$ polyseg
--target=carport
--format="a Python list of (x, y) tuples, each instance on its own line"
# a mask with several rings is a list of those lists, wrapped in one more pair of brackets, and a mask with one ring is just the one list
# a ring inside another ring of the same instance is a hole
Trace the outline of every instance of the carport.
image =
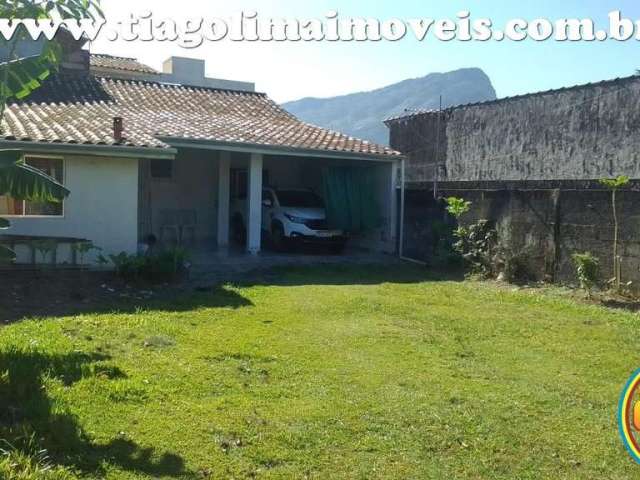
[[(209, 247), (213, 243), (218, 251), (227, 249), (231, 243), (231, 217), (233, 213), (234, 190), (238, 188), (238, 181), (245, 183), (247, 210), (245, 251), (255, 256), (263, 250), (262, 219), (263, 212), (262, 195), (263, 187), (308, 189), (325, 196), (326, 189), (323, 180), (331, 169), (353, 169), (357, 172), (366, 173), (372, 180), (371, 198), (367, 198), (370, 207), (376, 209), (379, 221), (376, 227), (365, 231), (354, 232), (350, 240), (351, 245), (373, 252), (396, 253), (398, 225), (398, 189), (402, 183), (399, 178), (402, 173), (402, 157), (395, 155), (385, 155), (298, 148), (286, 148), (263, 145), (232, 144), (212, 141), (175, 138), (161, 138), (165, 142), (178, 150), (175, 162), (181, 162), (181, 152), (190, 152), (189, 156), (198, 158), (202, 162), (212, 167), (205, 172), (199, 169), (189, 178), (178, 180), (184, 183), (176, 192), (191, 192), (198, 189), (211, 189), (211, 198), (201, 198), (194, 207), (213, 210), (208, 217), (214, 219), (209, 226), (202, 230), (203, 240), (199, 245)], [(170, 203), (185, 205), (185, 199), (173, 198)], [(204, 207), (200, 204), (211, 200), (215, 203)], [(207, 241), (207, 234), (212, 234), (212, 238)], [(244, 172), (239, 178), (237, 172)]]

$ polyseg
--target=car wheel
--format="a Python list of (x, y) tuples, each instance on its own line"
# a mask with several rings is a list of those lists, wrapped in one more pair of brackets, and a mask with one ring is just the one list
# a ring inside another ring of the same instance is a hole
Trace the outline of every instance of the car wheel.
[(275, 250), (280, 252), (285, 250), (287, 246), (287, 239), (285, 235), (283, 226), (280, 224), (274, 224), (272, 228), (271, 239), (273, 246)]

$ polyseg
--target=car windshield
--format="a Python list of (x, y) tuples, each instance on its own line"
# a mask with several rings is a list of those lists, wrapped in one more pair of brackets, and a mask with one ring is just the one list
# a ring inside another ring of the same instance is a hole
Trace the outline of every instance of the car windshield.
[(276, 192), (280, 206), (287, 207), (318, 208), (324, 208), (323, 200), (313, 192), (307, 191), (286, 190)]

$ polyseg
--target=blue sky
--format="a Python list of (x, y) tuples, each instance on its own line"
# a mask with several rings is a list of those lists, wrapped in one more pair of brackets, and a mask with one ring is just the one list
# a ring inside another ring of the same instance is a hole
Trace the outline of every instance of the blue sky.
[[(480, 67), (489, 75), (500, 97), (631, 75), (640, 65), (640, 41), (574, 42), (501, 42), (441, 42), (431, 37), (422, 43), (409, 35), (399, 42), (308, 42), (261, 43), (225, 41), (205, 44), (197, 49), (184, 49), (176, 44), (157, 42), (113, 42), (97, 40), (91, 51), (136, 57), (158, 69), (163, 60), (173, 54), (207, 60), (207, 73), (211, 76), (256, 82), (258, 90), (267, 92), (278, 101), (286, 101), (308, 96), (323, 97), (377, 88), (409, 78), (466, 67)], [(337, 10), (341, 16), (374, 17), (382, 20), (392, 18), (454, 18), (460, 10), (469, 10), (474, 18), (487, 17), (499, 26), (514, 18), (591, 18), (606, 27), (608, 12), (620, 9), (625, 17), (640, 20), (640, 2), (633, 0), (610, 1), (602, 0), (540, 0), (536, 1), (460, 0), (435, 1), (419, 0), (372, 1), (368, 0), (333, 1), (321, 0), (263, 0), (255, 1), (183, 0), (170, 2), (149, 0), (103, 0), (102, 4), (109, 18), (151, 10), (155, 17), (226, 17), (244, 10), (257, 10), (261, 17), (321, 18), (328, 11)]]

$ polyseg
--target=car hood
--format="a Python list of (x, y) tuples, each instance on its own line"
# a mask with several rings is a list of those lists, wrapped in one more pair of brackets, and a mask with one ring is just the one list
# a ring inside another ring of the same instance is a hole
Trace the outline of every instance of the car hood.
[(283, 213), (302, 218), (312, 220), (322, 220), (326, 218), (325, 208), (314, 208), (292, 207), (282, 207), (282, 211)]

